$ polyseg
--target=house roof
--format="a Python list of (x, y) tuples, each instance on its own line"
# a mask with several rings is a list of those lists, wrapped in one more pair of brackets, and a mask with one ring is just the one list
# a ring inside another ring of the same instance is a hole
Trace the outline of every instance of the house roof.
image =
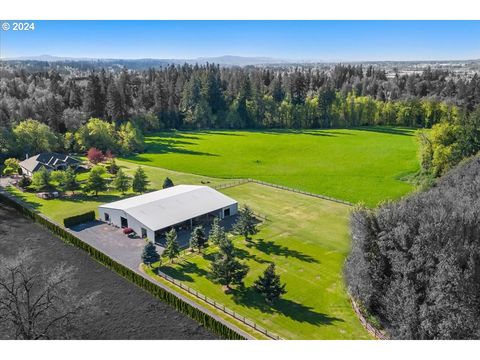
[(78, 160), (68, 155), (51, 152), (46, 153), (42, 153), (31, 157), (19, 163), (21, 167), (33, 173), (34, 172), (39, 170), (43, 166), (51, 169), (55, 166), (60, 164), (59, 163), (70, 166), (75, 165), (80, 163)]
[(107, 209), (113, 209), (122, 210), (152, 230), (159, 230), (182, 222), (197, 217), (232, 205), (238, 203), (235, 200), (207, 186), (185, 185), (179, 185), (169, 188), (152, 192), (118, 201), (102, 205), (98, 208)]

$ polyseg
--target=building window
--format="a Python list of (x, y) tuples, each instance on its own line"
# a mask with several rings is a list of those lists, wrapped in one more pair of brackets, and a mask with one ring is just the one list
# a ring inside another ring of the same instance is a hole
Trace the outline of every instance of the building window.
[(224, 209), (224, 217), (229, 216), (230, 216), (230, 208), (226, 208), (228, 209)]
[(108, 221), (106, 222), (110, 221), (110, 217), (108, 213), (106, 213), (104, 214), (105, 220), (106, 221)]
[(141, 228), (141, 236), (142, 238), (146, 238), (147, 236), (147, 230), (145, 228)]

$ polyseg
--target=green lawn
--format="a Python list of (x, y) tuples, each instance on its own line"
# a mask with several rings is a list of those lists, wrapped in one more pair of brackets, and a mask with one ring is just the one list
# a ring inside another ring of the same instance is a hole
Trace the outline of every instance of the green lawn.
[(133, 162), (166, 168), (179, 171), (220, 178), (252, 178), (296, 188), (353, 202), (361, 201), (371, 206), (376, 205), (381, 200), (398, 198), (410, 191), (412, 186), (400, 178), (418, 171), (417, 146), (413, 130), (403, 128), (368, 127), (359, 129), (288, 131), (206, 131), (161, 133), (146, 137), (147, 152), (125, 159)]
[[(162, 271), (256, 322), (260, 325), (287, 339), (366, 339), (370, 338), (353, 311), (348, 299), (342, 279), (342, 265), (349, 250), (348, 221), (350, 207), (341, 204), (255, 184), (250, 183), (220, 190), (242, 203), (247, 203), (257, 212), (267, 216), (267, 221), (263, 223), (251, 246), (247, 246), (244, 240), (236, 237), (235, 242), (239, 255), (249, 265), (250, 269), (246, 282), (246, 291), (236, 290), (228, 295), (223, 292), (220, 285), (215, 284), (208, 278), (209, 264), (216, 249), (210, 246), (203, 255), (193, 254), (186, 255), (176, 264), (163, 264)], [(267, 306), (264, 302), (250, 287), (252, 283), (264, 270), (271, 261), (275, 262), (277, 270), (286, 284), (287, 294), (272, 307)]]
[[(22, 199), (37, 210), (54, 220), (62, 224), (65, 217), (80, 214), (92, 210), (97, 211), (99, 205), (121, 199), (125, 197), (134, 195), (131, 189), (127, 194), (123, 195), (115, 191), (102, 192), (96, 197), (92, 195), (86, 195), (79, 191), (73, 196), (56, 199), (46, 200), (38, 198), (35, 193), (26, 192), (22, 192), (13, 187), (9, 187), (9, 191)], [(217, 179), (190, 174), (180, 173), (156, 167), (142, 166), (151, 182), (149, 187), (156, 190), (161, 189), (164, 180), (167, 176), (171, 178), (175, 184), (206, 184), (210, 186), (217, 185), (221, 183), (230, 182), (223, 179)], [(117, 160), (117, 164), (124, 169), (126, 173), (132, 176), (134, 171), (139, 165)], [(89, 174), (85, 172), (78, 175), (77, 179), (81, 181), (86, 179)]]

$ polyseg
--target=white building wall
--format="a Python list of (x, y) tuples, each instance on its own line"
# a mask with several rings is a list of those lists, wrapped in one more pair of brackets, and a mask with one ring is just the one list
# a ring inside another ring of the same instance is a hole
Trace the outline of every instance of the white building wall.
[(230, 209), (230, 216), (237, 214), (238, 210), (238, 203), (235, 203), (228, 207), (223, 208), (222, 211), (222, 218), (224, 218), (223, 214), (224, 214), (225, 209)]
[(114, 209), (103, 208), (99, 208), (99, 217), (101, 221), (105, 221), (105, 213), (109, 214), (109, 218), (110, 218), (109, 222), (116, 226), (120, 228), (121, 226), (121, 217), (126, 218), (128, 223), (128, 227), (133, 229), (138, 236), (142, 236), (142, 227), (147, 231), (147, 236), (149, 240), (154, 241), (154, 231), (150, 229), (137, 220), (126, 213), (122, 210)]

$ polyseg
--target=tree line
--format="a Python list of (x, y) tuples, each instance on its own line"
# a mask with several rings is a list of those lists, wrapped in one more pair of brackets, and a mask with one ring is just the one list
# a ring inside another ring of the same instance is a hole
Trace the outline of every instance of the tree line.
[(360, 207), (355, 210), (351, 218), (352, 249), (345, 266), (345, 276), (351, 294), (360, 301), (366, 313), (375, 317), (394, 339), (478, 339), (480, 335), (480, 264), (479, 220), (480, 208), (479, 196), (480, 192), (480, 157), (476, 156), (446, 174), (428, 191), (416, 193), (400, 201), (388, 203), (375, 210)]
[(395, 125), (427, 128), (442, 122), (454, 122), (465, 113), (471, 112), (480, 102), (480, 82), (476, 73), (470, 80), (446, 71), (427, 68), (422, 74), (387, 76), (384, 70), (370, 66), (338, 65), (330, 69), (303, 67), (276, 68), (272, 67), (223, 68), (212, 64), (201, 66), (195, 65), (171, 66), (143, 71), (129, 70), (115, 71), (84, 71), (65, 67), (60, 70), (36, 71), (11, 66), (0, 70), (0, 153), (12, 156), (23, 156), (27, 153), (56, 149), (67, 151), (85, 151), (92, 147), (124, 154), (143, 151), (143, 134), (166, 129), (231, 128), (316, 128), (353, 127), (367, 125)]
[[(210, 265), (208, 279), (223, 286), (226, 293), (230, 293), (234, 285), (244, 288), (244, 280), (250, 268), (240, 261), (234, 243), (228, 236), (218, 217), (215, 217), (211, 225), (211, 229), (207, 237), (203, 226), (199, 225), (193, 228), (190, 237), (190, 249), (193, 253), (196, 249), (200, 253), (207, 247), (209, 242), (218, 248)], [(253, 289), (264, 298), (267, 303), (271, 304), (287, 292), (275, 270), (275, 263), (270, 263), (263, 273), (253, 282)], [(242, 236), (247, 243), (252, 242), (250, 237), (258, 232), (256, 219), (252, 211), (247, 205), (239, 211), (239, 215), (233, 227), (233, 233)], [(181, 253), (175, 228), (171, 228), (166, 234), (166, 243), (162, 256), (168, 258), (171, 264)], [(153, 242), (147, 239), (142, 255), (142, 262), (149, 267), (156, 263), (159, 268), (162, 264), (162, 258), (158, 253)]]

